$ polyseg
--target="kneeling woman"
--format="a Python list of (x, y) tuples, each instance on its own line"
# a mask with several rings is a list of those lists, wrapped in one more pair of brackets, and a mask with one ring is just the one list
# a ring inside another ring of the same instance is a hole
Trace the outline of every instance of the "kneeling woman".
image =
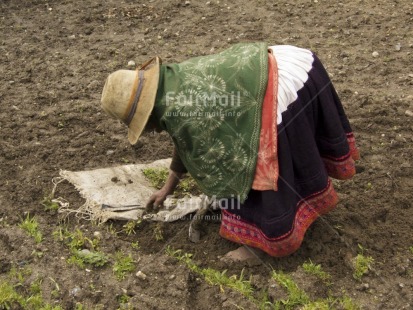
[(329, 177), (346, 180), (355, 174), (354, 162), (359, 156), (352, 131), (338, 96), (321, 62), (311, 51), (291, 46), (268, 46), (264, 43), (245, 43), (236, 45), (218, 54), (193, 58), (178, 64), (161, 65), (159, 58), (154, 58), (135, 71), (119, 70), (108, 77), (102, 95), (102, 106), (105, 111), (123, 121), (129, 128), (128, 137), (131, 144), (136, 143), (146, 125), (169, 132), (175, 146), (169, 177), (164, 187), (150, 198), (148, 207), (160, 205), (174, 190), (182, 174), (189, 172), (205, 194), (220, 200), (222, 208), (221, 236), (235, 242), (259, 248), (270, 255), (279, 257), (293, 253), (300, 247), (306, 231), (317, 217), (333, 209), (338, 200)]

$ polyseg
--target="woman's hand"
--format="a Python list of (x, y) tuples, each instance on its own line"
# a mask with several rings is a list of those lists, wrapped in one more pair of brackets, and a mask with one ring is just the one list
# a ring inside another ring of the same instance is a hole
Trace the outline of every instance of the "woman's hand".
[(176, 187), (179, 183), (183, 173), (177, 173), (171, 170), (170, 169), (168, 178), (166, 181), (164, 186), (160, 190), (156, 192), (150, 197), (146, 206), (146, 211), (149, 212), (153, 210), (153, 208), (159, 208), (163, 203), (166, 200), (167, 196), (173, 194), (174, 191)]
[(170, 192), (163, 188), (162, 189), (156, 192), (150, 197), (146, 206), (146, 211), (151, 211), (160, 207), (163, 203), (166, 200), (167, 196), (171, 194)]

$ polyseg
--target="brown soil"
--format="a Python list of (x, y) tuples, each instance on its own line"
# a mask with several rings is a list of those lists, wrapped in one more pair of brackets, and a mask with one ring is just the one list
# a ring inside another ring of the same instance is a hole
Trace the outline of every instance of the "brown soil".
[[(2, 0), (0, 4), (1, 69), (0, 96), (0, 282), (4, 280), (12, 266), (25, 267), (33, 271), (22, 284), (27, 291), (31, 281), (41, 277), (44, 299), (70, 310), (79, 302), (89, 309), (99, 305), (106, 309), (118, 309), (120, 295), (127, 294), (138, 309), (235, 309), (237, 305), (246, 309), (253, 309), (251, 302), (230, 290), (208, 285), (204, 280), (164, 254), (166, 245), (192, 253), (198, 264), (239, 274), (244, 265), (224, 265), (217, 258), (238, 246), (219, 237), (219, 222), (209, 222), (199, 245), (190, 243), (187, 238), (188, 221), (163, 225), (164, 242), (154, 240), (154, 224), (142, 223), (135, 235), (111, 234), (107, 229), (109, 225), (99, 226), (71, 217), (65, 221), (69, 229), (79, 228), (92, 239), (94, 231), (102, 232), (101, 250), (113, 254), (117, 251), (132, 252), (138, 267), (149, 277), (142, 281), (133, 274), (119, 282), (108, 267), (86, 271), (65, 262), (70, 253), (67, 247), (53, 238), (52, 233), (61, 222), (59, 215), (43, 209), (40, 203), (53, 187), (51, 180), (58, 175), (60, 169), (78, 170), (149, 161), (170, 156), (172, 143), (165, 134), (146, 133), (136, 149), (127, 144), (125, 127), (102, 112), (99, 106), (100, 93), (106, 76), (114, 70), (126, 67), (129, 60), (140, 63), (157, 54), (166, 62), (178, 62), (190, 57), (218, 52), (236, 42), (266, 41), (270, 44), (290, 44), (313, 49), (323, 61), (341, 97), (353, 127), (362, 155), (357, 174), (352, 180), (335, 184), (341, 200), (338, 207), (311, 227), (300, 250), (289, 257), (280, 259), (264, 256), (262, 265), (245, 267), (244, 273), (258, 289), (271, 289), (269, 268), (297, 273), (302, 263), (311, 259), (332, 275), (333, 287), (324, 289), (299, 277), (297, 281), (317, 298), (325, 297), (330, 289), (333, 296), (341, 296), (343, 291), (366, 309), (411, 309), (413, 302), (413, 253), (408, 249), (413, 246), (412, 169), (413, 116), (405, 111), (413, 111), (413, 30), (413, 7), (411, 1), (303, 1), (250, 1), (240, 0), (191, 2), (187, 5), (184, 0), (146, 1), (50, 0)], [(375, 258), (374, 269), (359, 282), (353, 279), (350, 259), (360, 252), (358, 244), (364, 248), (364, 254)], [(38, 245), (18, 225), (27, 212), (36, 216), (45, 240)], [(82, 199), (69, 184), (61, 183), (56, 194), (69, 200), (73, 206), (82, 205)], [(131, 241), (140, 241), (141, 250), (132, 250)], [(54, 281), (60, 286), (59, 295), (50, 293), (56, 288)], [(123, 224), (114, 223), (119, 231)]]

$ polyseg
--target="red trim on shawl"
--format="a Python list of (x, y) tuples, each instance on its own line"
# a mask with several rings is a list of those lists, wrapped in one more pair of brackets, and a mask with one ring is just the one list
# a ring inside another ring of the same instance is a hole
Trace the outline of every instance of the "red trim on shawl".
[(263, 103), (262, 116), (262, 121), (260, 135), (260, 141), (256, 168), (253, 182), (252, 189), (257, 190), (272, 190), (277, 191), (278, 187), (277, 180), (278, 182), (279, 171), (277, 149), (277, 127), (276, 123), (277, 115), (278, 74), (277, 64), (274, 56), (269, 52), (268, 63), (268, 82), (266, 92)]
[(272, 256), (279, 257), (285, 256), (293, 253), (300, 247), (306, 232), (309, 227), (319, 216), (332, 210), (336, 205), (338, 201), (338, 197), (332, 185), (330, 179), (326, 188), (322, 191), (309, 196), (298, 203), (298, 210), (296, 214), (292, 229), (284, 235), (276, 238), (267, 238), (262, 231), (253, 224), (244, 221), (222, 209), (222, 220), (220, 230), (220, 235), (229, 240), (238, 243), (247, 245), (261, 249)]

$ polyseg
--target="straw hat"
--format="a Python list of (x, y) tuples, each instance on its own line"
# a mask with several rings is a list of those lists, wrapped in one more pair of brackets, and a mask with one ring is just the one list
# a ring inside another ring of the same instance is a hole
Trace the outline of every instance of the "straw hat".
[(161, 61), (159, 57), (155, 57), (139, 67), (135, 70), (119, 70), (109, 75), (106, 81), (102, 92), (101, 103), (102, 108), (110, 115), (123, 121), (128, 127), (128, 139), (131, 144), (135, 144), (138, 140), (152, 112), (155, 102), (159, 80), (160, 65)]

